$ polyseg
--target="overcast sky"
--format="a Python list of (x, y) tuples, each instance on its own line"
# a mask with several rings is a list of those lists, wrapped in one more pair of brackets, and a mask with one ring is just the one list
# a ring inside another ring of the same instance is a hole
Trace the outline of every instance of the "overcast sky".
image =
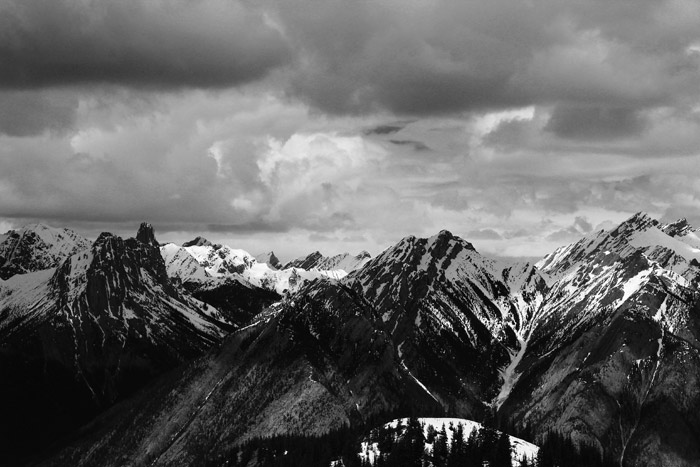
[(243, 0), (0, 0), (0, 231), (34, 221), (70, 227), (93, 237), (100, 231), (131, 234), (143, 219), (154, 223), (159, 239), (181, 242), (198, 234), (256, 253), (273, 249), (286, 259), (318, 249), (327, 254), (365, 249), (375, 254), (408, 234), (427, 236), (445, 228), (469, 240), (482, 252), (512, 256), (537, 256), (641, 210), (668, 221), (683, 216), (700, 227), (700, 3), (696, 0), (389, 0)]

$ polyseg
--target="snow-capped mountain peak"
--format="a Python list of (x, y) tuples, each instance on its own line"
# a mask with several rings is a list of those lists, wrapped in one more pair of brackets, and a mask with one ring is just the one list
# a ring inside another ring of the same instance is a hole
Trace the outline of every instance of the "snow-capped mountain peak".
[(688, 222), (686, 218), (681, 218), (673, 222), (660, 226), (660, 229), (670, 236), (675, 237), (682, 237), (692, 232), (696, 232), (698, 230)]
[(558, 249), (537, 263), (538, 268), (554, 279), (560, 278), (574, 270), (590, 263), (603, 261), (603, 256), (608, 256), (608, 261), (614, 258), (626, 258), (640, 250), (649, 259), (668, 269), (689, 277), (694, 274), (690, 269), (700, 258), (700, 240), (693, 229), (681, 222), (664, 226), (644, 213), (639, 212), (609, 231), (601, 231), (592, 233), (573, 244)]
[(351, 272), (364, 266), (372, 256), (368, 252), (362, 251), (356, 255), (345, 253), (327, 257), (318, 251), (316, 251), (306, 256), (298, 258), (285, 264), (283, 269), (298, 268), (310, 271), (343, 271), (343, 275)]
[(5, 279), (15, 274), (20, 274), (55, 267), (62, 261), (73, 254), (90, 247), (90, 241), (71, 230), (63, 228), (55, 228), (40, 224), (29, 224), (17, 230), (12, 230), (0, 236), (0, 278)]

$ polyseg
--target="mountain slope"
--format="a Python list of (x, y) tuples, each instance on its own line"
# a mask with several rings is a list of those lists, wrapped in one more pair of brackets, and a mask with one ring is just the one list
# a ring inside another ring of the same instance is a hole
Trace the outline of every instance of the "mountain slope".
[(700, 396), (695, 385), (700, 377), (699, 315), (700, 299), (697, 270), (686, 244), (681, 245), (646, 215), (637, 214), (611, 231), (597, 233), (550, 255), (541, 263), (545, 273), (557, 278), (539, 310), (533, 338), (517, 370), (521, 375), (510, 396), (501, 409), (501, 414), (531, 428), (540, 435), (551, 429), (573, 434), (575, 438), (597, 445), (622, 465), (698, 465), (700, 453), (696, 448), (700, 424), (696, 408), (700, 406)]
[(381, 315), (381, 320), (388, 328), (399, 353), (416, 378), (426, 385), (426, 390), (443, 403), (448, 413), (480, 419), (486, 415), (492, 401), (509, 382), (505, 370), (518, 354), (521, 333), (525, 332), (529, 303), (539, 297), (546, 286), (532, 267), (525, 265), (501, 270), (498, 264), (481, 256), (471, 244), (443, 230), (436, 236), (426, 239), (407, 237), (343, 280), (375, 307)]
[(125, 463), (157, 465), (200, 465), (207, 456), (215, 458), (219, 453), (229, 453), (235, 444), (250, 438), (285, 433), (321, 434), (329, 429), (399, 410), (414, 410), (426, 413), (440, 413), (440, 408), (401, 366), (392, 344), (386, 333), (374, 326), (375, 318), (365, 302), (350, 290), (333, 281), (318, 280), (306, 284), (273, 315), (233, 334), (219, 351), (212, 353), (155, 386), (150, 390), (116, 408), (85, 429), (85, 437), (56, 456), (45, 465), (91, 465), (98, 459), (102, 465), (121, 465)]

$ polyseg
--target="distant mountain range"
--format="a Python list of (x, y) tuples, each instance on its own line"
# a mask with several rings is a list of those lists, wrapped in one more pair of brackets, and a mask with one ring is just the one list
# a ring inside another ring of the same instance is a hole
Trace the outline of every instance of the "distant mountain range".
[[(199, 238), (181, 245), (159, 244), (151, 226), (143, 223), (134, 239), (124, 239), (104, 233), (93, 243), (68, 230), (33, 225), (0, 237), (0, 358), (0, 445), (9, 462), (48, 465), (201, 465), (225, 457), (247, 440), (278, 435), (319, 435), (347, 426), (379, 425), (402, 416), (453, 417), (494, 425), (537, 444), (554, 432), (591, 447), (619, 466), (700, 466), (700, 291), (700, 235), (684, 220), (664, 225), (640, 212), (611, 230), (595, 232), (548, 255), (536, 264), (499, 262), (480, 255), (470, 243), (444, 230), (429, 238), (406, 237), (373, 259), (366, 252), (325, 257), (317, 252), (282, 265), (272, 252), (257, 256)], [(31, 449), (39, 439), (46, 450)]]

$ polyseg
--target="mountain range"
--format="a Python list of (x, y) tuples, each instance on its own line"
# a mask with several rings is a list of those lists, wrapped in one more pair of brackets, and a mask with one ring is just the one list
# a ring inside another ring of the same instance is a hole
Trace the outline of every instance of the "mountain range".
[(158, 243), (150, 224), (142, 224), (134, 239), (102, 234), (93, 243), (68, 230), (34, 225), (0, 237), (3, 279), (0, 283), (0, 449), (10, 465), (202, 465), (227, 455), (249, 440), (290, 434), (316, 436), (345, 427), (379, 426), (401, 416), (452, 417), (493, 425), (537, 444), (554, 432), (568, 436), (575, 443), (592, 447), (619, 466), (700, 466), (700, 292), (700, 235), (685, 219), (665, 225), (640, 212), (614, 228), (591, 233), (575, 243), (558, 249), (535, 264), (506, 262), (483, 256), (467, 241), (444, 230), (429, 238), (407, 237), (372, 259), (366, 252), (325, 257), (317, 252), (283, 265), (272, 252), (256, 256), (200, 237), (180, 245)]

